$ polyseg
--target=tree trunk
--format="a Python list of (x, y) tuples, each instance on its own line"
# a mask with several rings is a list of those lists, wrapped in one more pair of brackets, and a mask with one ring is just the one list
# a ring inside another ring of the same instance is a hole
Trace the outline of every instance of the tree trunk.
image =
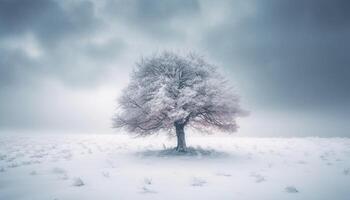
[(176, 132), (177, 140), (177, 146), (176, 151), (181, 152), (185, 152), (186, 150), (186, 146), (185, 137), (184, 126), (186, 125), (179, 123), (175, 123)]

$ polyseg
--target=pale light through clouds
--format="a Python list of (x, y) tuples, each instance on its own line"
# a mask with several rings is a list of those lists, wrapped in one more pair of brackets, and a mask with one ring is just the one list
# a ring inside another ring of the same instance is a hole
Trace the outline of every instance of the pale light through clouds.
[(347, 54), (350, 50), (350, 14), (349, 3), (344, 0), (329, 1), (323, 0), (299, 1), (270, 0), (262, 2), (253, 0), (213, 1), (180, 0), (176, 1), (123, 0), (82, 1), (29, 0), (25, 1), (0, 1), (0, 130), (16, 130), (47, 131), (58, 130), (74, 132), (91, 132), (112, 133), (110, 121), (118, 94), (128, 80), (128, 76), (135, 62), (141, 57), (167, 49), (181, 52), (193, 50), (205, 55), (208, 59), (222, 67), (222, 71), (229, 77), (237, 90), (241, 94), (243, 107), (252, 112), (250, 116), (241, 120), (241, 128), (237, 135), (276, 136), (349, 136), (350, 128), (347, 122), (350, 111), (350, 81), (349, 58)]

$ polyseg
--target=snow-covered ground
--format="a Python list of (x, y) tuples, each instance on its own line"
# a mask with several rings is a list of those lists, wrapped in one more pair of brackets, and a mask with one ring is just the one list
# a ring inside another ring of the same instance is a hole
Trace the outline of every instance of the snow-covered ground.
[(194, 148), (188, 155), (173, 155), (170, 149), (176, 141), (160, 137), (139, 138), (134, 139), (121, 135), (92, 135), (28, 136), (0, 136), (0, 200), (20, 199), (27, 200), (94, 200), (101, 199), (105, 200), (140, 199), (239, 199), (279, 200), (285, 199), (326, 200), (350, 200), (350, 139), (338, 138), (253, 138), (219, 137), (208, 136), (188, 138), (187, 143)]

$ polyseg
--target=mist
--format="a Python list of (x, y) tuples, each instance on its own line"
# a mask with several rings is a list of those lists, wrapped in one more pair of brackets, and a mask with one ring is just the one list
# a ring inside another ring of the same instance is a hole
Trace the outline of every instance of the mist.
[(267, 136), (286, 137), (312, 136), (329, 137), (350, 137), (350, 127), (348, 121), (350, 114), (350, 78), (349, 61), (350, 42), (348, 38), (350, 31), (349, 3), (343, 0), (295, 2), (270, 0), (262, 2), (256, 1), (209, 1), (183, 0), (170, 2), (133, 0), (129, 1), (73, 1), (33, 0), (23, 1), (0, 1), (0, 128), (2, 134), (11, 134), (15, 132), (35, 132), (44, 134), (51, 132), (90, 133), (116, 133), (111, 127), (111, 118), (116, 107), (116, 100), (129, 79), (129, 75), (138, 59), (165, 50), (181, 52), (196, 51), (218, 66), (230, 81), (241, 98), (242, 106), (251, 113), (239, 121), (240, 129), (233, 135), (263, 137)]

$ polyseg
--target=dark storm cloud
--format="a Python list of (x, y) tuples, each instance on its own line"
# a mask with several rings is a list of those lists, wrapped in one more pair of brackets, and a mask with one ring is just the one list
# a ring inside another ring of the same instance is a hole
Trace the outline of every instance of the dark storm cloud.
[[(97, 87), (116, 88), (121, 89), (126, 74), (139, 55), (146, 55), (164, 48), (179, 48), (178, 50), (196, 50), (207, 53), (210, 58), (220, 63), (232, 72), (232, 78), (242, 94), (242, 101), (252, 113), (248, 126), (254, 129), (263, 129), (267, 123), (266, 133), (274, 129), (275, 118), (284, 118), (285, 124), (294, 123), (294, 128), (286, 125), (286, 132), (293, 136), (293, 130), (302, 130), (299, 135), (331, 135), (332, 130), (341, 136), (348, 132), (349, 128), (345, 119), (349, 118), (350, 110), (350, 38), (350, 2), (345, 0), (229, 0), (225, 1), (195, 0), (88, 0), (70, 1), (48, 0), (0, 0), (0, 127), (17, 128), (45, 127), (54, 128), (94, 126), (95, 122), (102, 116), (100, 120), (104, 124), (110, 117), (107, 111), (113, 109), (108, 100), (115, 98), (114, 93), (107, 89), (101, 96), (96, 95)], [(321, 133), (320, 124), (326, 124), (327, 128)]]
[(0, 34), (7, 35), (22, 34), (28, 32), (34, 33), (43, 43), (44, 45), (54, 43), (68, 36), (82, 36), (78, 34), (87, 34), (97, 28), (100, 22), (94, 16), (93, 4), (88, 1), (84, 1), (76, 5), (69, 9), (65, 9), (55, 1), (51, 0), (28, 0), (24, 1), (20, 0), (6, 0), (0, 2)]
[[(182, 0), (174, 1), (152, 0), (123, 0), (117, 1), (111, 0), (107, 2), (106, 7), (106, 11), (114, 18), (121, 20), (122, 23), (126, 23), (128, 26), (132, 26), (140, 30), (149, 35), (153, 36), (158, 37), (158, 39), (165, 37), (167, 39), (173, 39), (181, 35), (181, 31), (185, 28), (185, 24), (190, 18), (199, 14), (200, 10), (200, 3), (196, 0)], [(181, 20), (182, 25), (180, 28), (178, 23), (175, 27), (173, 23), (177, 20)]]
[[(102, 44), (91, 43), (98, 31), (103, 30), (104, 22), (96, 16), (93, 3), (89, 1), (77, 1), (68, 6), (63, 4), (64, 2), (49, 0), (27, 0), (25, 1), (15, 0), (0, 1), (0, 38), (3, 43), (10, 41), (23, 48), (12, 48), (5, 45), (0, 46), (1, 55), (0, 68), (1, 85), (9, 85), (49, 76), (70, 84), (80, 85), (93, 84), (98, 77), (105, 71), (105, 63), (116, 57), (123, 47), (123, 41), (114, 38)], [(32, 49), (25, 51), (24, 48), (29, 44), (22, 44), (28, 35), (32, 36), (32, 40), (43, 55), (34, 58), (28, 54)]]
[[(177, 26), (185, 26), (184, 23), (188, 23), (187, 17), (198, 14), (200, 9), (198, 1), (192, 0), (166, 1), (133, 0), (129, 1), (66, 1), (44, 0), (6, 0), (0, 2), (0, 42), (9, 41), (16, 44), (4, 45), (0, 46), (2, 62), (0, 60), (1, 75), (1, 84), (6, 85), (15, 84), (45, 77), (55, 78), (67, 84), (89, 86), (100, 81), (104, 73), (108, 73), (107, 65), (127, 48), (126, 41), (134, 39), (128, 37), (129, 33), (138, 35), (143, 42), (152, 38), (156, 40), (163, 37), (170, 41), (183, 37), (182, 29)], [(17, 43), (29, 42), (24, 39), (30, 35), (32, 41), (42, 55), (34, 58), (27, 54), (34, 50), (22, 49), (29, 44), (20, 45)], [(96, 42), (99, 38), (104, 38), (109, 31), (121, 30), (125, 32), (116, 34), (103, 42)], [(103, 2), (103, 9), (98, 11), (98, 5)]]
[(267, 1), (247, 1), (252, 8), (246, 12), (235, 7), (242, 1), (231, 2), (232, 10), (239, 12), (231, 15), (241, 15), (239, 21), (229, 20), (211, 30), (208, 35), (206, 47), (219, 57), (225, 60), (231, 66), (233, 71), (245, 77), (252, 92), (257, 103), (272, 107), (285, 107), (293, 109), (302, 108), (331, 109), (335, 107), (349, 110), (350, 104), (350, 95), (349, 91), (350, 85), (350, 59), (349, 55), (350, 49), (350, 1), (342, 0), (330, 1), (322, 0), (292, 1), (271, 0)]
[(35, 68), (33, 68), (33, 61), (32, 61), (27, 57), (25, 53), (19, 50), (7, 50), (0, 48), (0, 89), (1, 91), (1, 86), (6, 86), (10, 85), (15, 84), (22, 81), (22, 77), (28, 77), (27, 74), (23, 76), (23, 66), (25, 66), (27, 70), (28, 69), (27, 73), (32, 71), (30, 69), (35, 70)]

